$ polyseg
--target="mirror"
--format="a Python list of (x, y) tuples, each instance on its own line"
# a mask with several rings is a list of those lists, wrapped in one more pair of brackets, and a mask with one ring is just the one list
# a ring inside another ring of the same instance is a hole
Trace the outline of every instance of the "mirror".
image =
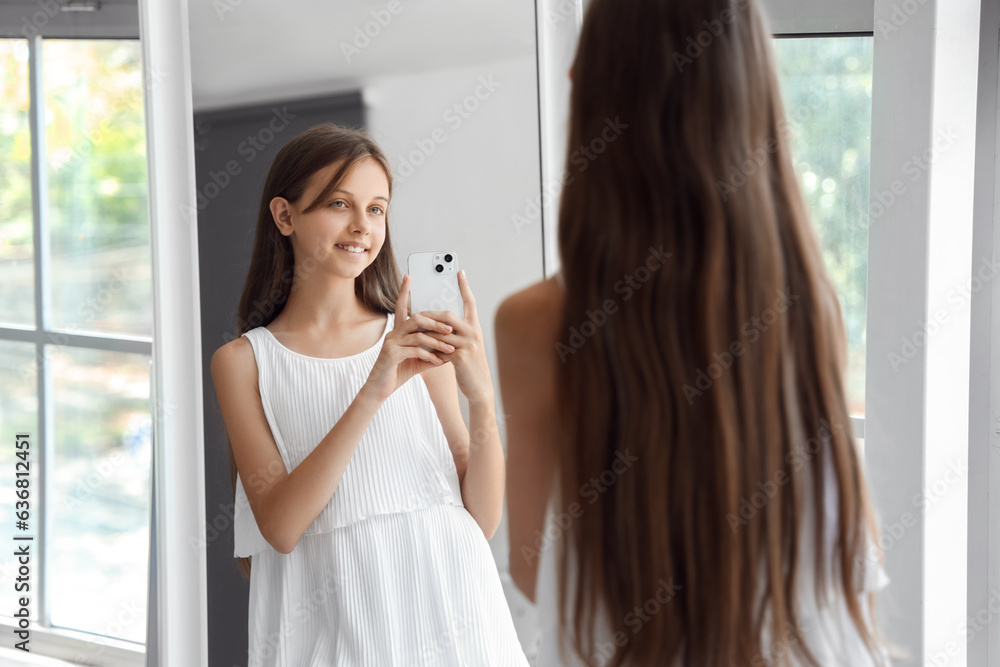
[[(233, 556), (234, 497), (230, 483), (226, 433), (208, 365), (215, 350), (236, 337), (236, 311), (249, 265), (262, 184), (276, 152), (295, 136), (315, 124), (327, 122), (364, 127), (385, 153), (395, 174), (389, 223), (399, 272), (405, 275), (409, 253), (446, 249), (454, 251), (474, 293), (495, 381), (493, 314), (502, 297), (544, 277), (540, 197), (539, 115), (534, 1), (491, 0), (472, 3), (449, 0), (361, 2), (218, 2), (189, 4), (194, 136), (197, 179), (197, 218), (199, 250), (204, 394), (209, 643), (209, 664), (243, 664), (246, 659), (248, 587)], [(505, 522), (489, 543), (522, 644), (530, 643), (531, 610), (506, 575), (508, 554)], [(460, 394), (460, 403), (468, 425), (468, 405)]]

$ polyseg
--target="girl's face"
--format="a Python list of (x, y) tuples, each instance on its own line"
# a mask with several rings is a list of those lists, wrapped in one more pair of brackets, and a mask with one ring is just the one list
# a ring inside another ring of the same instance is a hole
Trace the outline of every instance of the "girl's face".
[(323, 190), (339, 166), (336, 162), (313, 174), (303, 195), (297, 204), (292, 204), (279, 197), (272, 205), (281, 200), (274, 218), (282, 228), (280, 211), (287, 205), (292, 224), (292, 242), (297, 264), (312, 256), (318, 264), (344, 277), (356, 278), (369, 266), (380, 251), (385, 238), (385, 222), (388, 203), (388, 184), (385, 174), (378, 162), (371, 158), (363, 158), (348, 171), (337, 188), (313, 210), (307, 213), (302, 213)]

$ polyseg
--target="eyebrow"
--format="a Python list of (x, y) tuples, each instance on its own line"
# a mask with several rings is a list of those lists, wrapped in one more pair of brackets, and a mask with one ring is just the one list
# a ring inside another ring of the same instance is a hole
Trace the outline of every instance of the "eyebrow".
[[(337, 192), (345, 194), (349, 196), (354, 197), (355, 195), (349, 191), (341, 189), (338, 189), (333, 191), (335, 193)], [(386, 196), (378, 195), (372, 198), (375, 199), (381, 199), (387, 203), (389, 203), (389, 200)]]

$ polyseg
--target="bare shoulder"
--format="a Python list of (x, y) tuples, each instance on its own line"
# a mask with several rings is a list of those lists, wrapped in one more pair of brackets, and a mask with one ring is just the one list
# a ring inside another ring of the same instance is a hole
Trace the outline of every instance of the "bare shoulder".
[(547, 410), (552, 404), (555, 394), (555, 377), (558, 361), (556, 347), (562, 320), (561, 315), (564, 299), (563, 289), (553, 277), (531, 285), (506, 297), (497, 309), (494, 321), (496, 353), (501, 386), (506, 385), (505, 402), (512, 405), (523, 399), (540, 409)]
[(217, 386), (224, 377), (239, 381), (252, 380), (256, 386), (257, 372), (256, 361), (250, 341), (245, 336), (240, 336), (218, 348), (213, 354), (210, 363), (210, 371)]
[(528, 286), (506, 297), (500, 304), (495, 315), (494, 325), (498, 347), (502, 337), (516, 336), (520, 345), (530, 345), (533, 352), (542, 352), (554, 349), (561, 320), (560, 315), (564, 299), (563, 289), (555, 278), (551, 277)]

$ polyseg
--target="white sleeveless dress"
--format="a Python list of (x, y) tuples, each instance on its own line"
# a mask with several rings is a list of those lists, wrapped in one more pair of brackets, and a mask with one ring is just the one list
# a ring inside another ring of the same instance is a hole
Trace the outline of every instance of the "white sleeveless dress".
[[(814, 525), (806, 520), (801, 536), (798, 591), (801, 608), (800, 625), (803, 636), (822, 666), (877, 667), (891, 664), (885, 652), (873, 658), (866, 649), (848, 613), (844, 601), (831, 592), (829, 597), (834, 603), (821, 606), (817, 601), (812, 584), (814, 557)], [(536, 601), (540, 630), (536, 664), (540, 667), (589, 667), (572, 652), (569, 629), (561, 635), (558, 629), (558, 600), (557, 541), (565, 534), (554, 519), (556, 485), (554, 483), (546, 512), (544, 537), (536, 583)], [(603, 665), (633, 632), (643, 630), (638, 622), (627, 623), (621, 618), (616, 625), (609, 622), (606, 610), (598, 609), (599, 622), (595, 630), (595, 644), (591, 653), (591, 664)], [(825, 471), (826, 552), (829, 569), (837, 532), (837, 498), (834, 474), (829, 449), (827, 453)], [(856, 563), (860, 596), (883, 589), (890, 581), (875, 557), (871, 543), (864, 559)], [(682, 591), (683, 581), (670, 581), (650, 593), (651, 606), (659, 606), (667, 613), (678, 613), (670, 609), (674, 595)], [(806, 505), (802, 516), (812, 516), (812, 492), (810, 480), (807, 475), (803, 491)], [(788, 652), (788, 641), (780, 637), (774, 642), (772, 652), (775, 656)], [(571, 588), (567, 604), (571, 604), (575, 569), (572, 553), (568, 582)], [(560, 268), (555, 275), (559, 285), (565, 289), (564, 277)], [(768, 630), (762, 639), (764, 648), (771, 646)], [(862, 608), (867, 616), (867, 604), (862, 596)], [(564, 655), (560, 656), (560, 641), (564, 647)], [(616, 644), (616, 631), (621, 633)]]
[[(333, 496), (289, 555), (278, 552), (263, 539), (247, 500), (242, 478), (238, 477), (234, 516), (235, 556), (253, 556), (250, 584), (248, 634), (250, 667), (363, 666), (527, 667), (489, 545), (477, 523), (463, 505), (455, 464), (423, 378), (416, 374), (383, 402), (362, 438)], [(243, 334), (251, 341), (257, 365), (259, 389), (266, 418), (287, 472), (299, 465), (341, 417), (367, 379), (395, 318), (389, 312), (383, 337), (372, 348), (348, 357), (328, 359), (305, 356), (282, 346), (266, 328), (258, 327)]]
[[(831, 591), (826, 605), (819, 605), (811, 585), (814, 569), (814, 524), (806, 520), (801, 536), (801, 559), (799, 564), (798, 593), (801, 610), (799, 627), (805, 640), (821, 665), (825, 667), (881, 667), (892, 664), (886, 651), (873, 658), (866, 649), (849, 615), (844, 601)], [(559, 655), (556, 543), (563, 532), (554, 522), (555, 485), (547, 507), (545, 536), (557, 536), (543, 542), (536, 585), (536, 599), (540, 628), (539, 647), (535, 665), (547, 667), (589, 667), (572, 652), (569, 631), (560, 636), (565, 646), (565, 657)], [(605, 610), (598, 609), (603, 621), (597, 625), (591, 663), (603, 665), (633, 632), (643, 631), (639, 621), (609, 624)], [(883, 589), (890, 581), (870, 548), (864, 559), (856, 562), (855, 573), (858, 577), (858, 594), (868, 624), (867, 603), (862, 595)], [(829, 459), (825, 488), (826, 536), (828, 566), (835, 542), (837, 514), (835, 481)], [(670, 595), (685, 593), (682, 581), (670, 581), (658, 591), (651, 591), (647, 613), (680, 613), (669, 607), (679, 599)], [(792, 666), (801, 666), (789, 649), (795, 637), (787, 632), (772, 644), (767, 630), (762, 638), (766, 658), (790, 654)], [(804, 484), (805, 517), (811, 516), (811, 484)], [(575, 562), (571, 562), (569, 584), (572, 593)], [(620, 632), (616, 646), (614, 631)], [(759, 664), (774, 664), (769, 660)]]

